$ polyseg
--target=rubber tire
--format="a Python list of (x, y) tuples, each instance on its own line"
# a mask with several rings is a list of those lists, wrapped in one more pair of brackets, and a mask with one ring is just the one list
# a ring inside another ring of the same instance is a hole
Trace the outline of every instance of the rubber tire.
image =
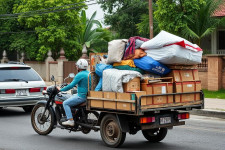
[(150, 142), (154, 142), (153, 143), (162, 141), (166, 136), (167, 134), (168, 129), (166, 128), (159, 128), (158, 131), (159, 129), (159, 133), (157, 135), (153, 136), (148, 133), (151, 132), (149, 133), (154, 132), (155, 129), (143, 130), (142, 131), (143, 136)]
[[(126, 132), (122, 132), (119, 126), (119, 124), (117, 118), (114, 116), (116, 115), (108, 114), (106, 115), (105, 115), (101, 121), (100, 127), (100, 131), (101, 137), (104, 143), (109, 147), (115, 148), (120, 146), (124, 143), (126, 136)], [(112, 120), (118, 125), (119, 129), (119, 138), (117, 142), (115, 143), (110, 143), (105, 136), (104, 131), (103, 132), (104, 128), (105, 123), (109, 120)]]
[(32, 110), (34, 106), (33, 105), (31, 106), (24, 106), (22, 107), (25, 112), (30, 113)]
[(35, 131), (36, 132), (40, 135), (47, 135), (52, 132), (53, 128), (54, 130), (55, 121), (56, 123), (56, 118), (54, 113), (52, 109), (48, 109), (49, 112), (51, 116), (51, 122), (50, 126), (47, 130), (43, 132), (37, 129), (39, 128), (36, 127), (35, 120), (35, 113), (39, 107), (45, 107), (45, 104), (36, 104), (33, 109), (31, 113), (31, 122), (32, 126)]

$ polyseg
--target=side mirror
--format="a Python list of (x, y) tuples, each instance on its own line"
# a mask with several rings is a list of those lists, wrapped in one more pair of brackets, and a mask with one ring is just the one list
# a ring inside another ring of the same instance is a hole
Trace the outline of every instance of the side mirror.
[(74, 73), (70, 73), (69, 76), (70, 78), (74, 78), (75, 76), (75, 74)]
[(55, 79), (53, 74), (51, 77), (51, 81), (54, 81)]

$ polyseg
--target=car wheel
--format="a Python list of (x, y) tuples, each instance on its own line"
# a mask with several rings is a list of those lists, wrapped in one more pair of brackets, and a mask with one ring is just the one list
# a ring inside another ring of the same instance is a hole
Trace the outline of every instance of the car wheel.
[(23, 110), (28, 113), (30, 113), (32, 110), (34, 106), (23, 106)]

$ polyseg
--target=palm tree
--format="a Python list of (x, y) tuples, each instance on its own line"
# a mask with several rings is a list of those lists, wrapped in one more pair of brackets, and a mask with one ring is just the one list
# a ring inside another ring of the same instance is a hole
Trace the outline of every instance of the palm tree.
[[(141, 21), (140, 23), (136, 24), (138, 31), (141, 35), (142, 36), (148, 38), (150, 37), (149, 32), (150, 34), (149, 23), (149, 14), (143, 14), (140, 19)], [(153, 18), (153, 30), (154, 28), (153, 34), (156, 35), (160, 32), (160, 29), (159, 29), (157, 20)]]
[(207, 36), (211, 34), (217, 27), (225, 23), (225, 17), (221, 18), (219, 18), (213, 17), (214, 12), (223, 1), (219, 0), (220, 1), (210, 0), (205, 0), (205, 3), (201, 5), (199, 11), (196, 11), (196, 14), (191, 17), (193, 18), (185, 16), (188, 21), (186, 26), (183, 30), (182, 33), (183, 37), (188, 39), (192, 41), (200, 46), (202, 38)]
[(86, 16), (86, 13), (83, 9), (81, 13), (81, 14), (82, 32), (79, 33), (78, 38), (78, 42), (83, 45), (82, 54), (82, 58), (88, 59), (87, 58), (87, 49), (91, 47), (90, 46), (99, 42), (104, 42), (108, 41), (108, 36), (109, 36), (102, 27), (101, 23), (97, 20), (94, 20), (95, 16), (96, 16), (96, 12), (93, 13), (90, 19), (89, 20)]

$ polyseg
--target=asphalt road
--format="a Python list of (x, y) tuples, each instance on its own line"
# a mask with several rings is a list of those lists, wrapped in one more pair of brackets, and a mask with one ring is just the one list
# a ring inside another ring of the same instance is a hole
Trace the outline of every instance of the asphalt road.
[[(0, 110), (0, 150), (67, 150), (103, 150), (112, 149), (105, 146), (102, 141), (99, 132), (92, 132), (87, 135), (80, 133), (70, 133), (66, 130), (56, 129), (48, 136), (41, 136), (37, 134), (32, 128), (30, 121), (30, 115), (19, 108), (9, 108)], [(220, 119), (198, 116), (191, 116), (191, 119), (188, 120), (184, 126), (174, 127), (174, 129), (169, 131), (166, 138), (162, 142), (158, 143), (148, 143), (139, 131), (136, 135), (131, 135), (127, 134), (127, 137), (125, 142), (120, 149), (126, 150), (127, 149), (137, 149), (160, 150), (162, 149), (173, 150), (225, 150), (225, 119)]]

